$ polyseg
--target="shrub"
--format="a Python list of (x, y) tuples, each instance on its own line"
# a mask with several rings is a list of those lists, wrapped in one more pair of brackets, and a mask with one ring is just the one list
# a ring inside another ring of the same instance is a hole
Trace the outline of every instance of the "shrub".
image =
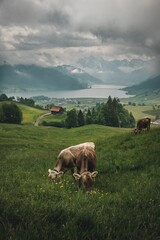
[(14, 103), (3, 103), (0, 107), (0, 122), (5, 123), (16, 123), (20, 124), (22, 120), (22, 112), (18, 106)]

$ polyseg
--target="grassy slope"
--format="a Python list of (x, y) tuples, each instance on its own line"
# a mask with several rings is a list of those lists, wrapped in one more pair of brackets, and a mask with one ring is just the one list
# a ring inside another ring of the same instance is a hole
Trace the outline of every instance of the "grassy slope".
[[(24, 126), (0, 124), (0, 149), (1, 163), (0, 174), (2, 180), (0, 184), (1, 197), (0, 198), (0, 208), (1, 216), (0, 220), (3, 239), (49, 239), (106, 239), (104, 240), (119, 239), (159, 239), (160, 233), (159, 227), (160, 205), (160, 187), (159, 183), (160, 171), (160, 128), (151, 129), (150, 133), (137, 136), (132, 135), (129, 129), (110, 128), (102, 126), (98, 126), (92, 125), (70, 130), (64, 129), (36, 127), (24, 125)], [(85, 141), (93, 141), (96, 143), (98, 175), (90, 195), (86, 195), (82, 189), (78, 191), (70, 174), (66, 173), (63, 184), (55, 184), (48, 182), (47, 175), (48, 168), (52, 168), (55, 164), (57, 155), (62, 148)]]
[(151, 106), (133, 106), (129, 105), (124, 107), (130, 112), (132, 112), (132, 113), (136, 120), (137, 120), (146, 116), (146, 115), (152, 119), (154, 120), (155, 119), (155, 115), (148, 114), (148, 111), (152, 111), (153, 109), (153, 107)]
[(54, 114), (45, 117), (42, 119), (41, 119), (40, 123), (44, 122), (42, 121), (51, 122), (60, 122), (65, 121), (67, 115), (66, 112), (64, 114), (52, 115)]
[(23, 113), (23, 122), (21, 123), (25, 124), (28, 123), (32, 123), (39, 117), (37, 116), (43, 115), (41, 114), (48, 112), (45, 110), (43, 110), (30, 107), (23, 104), (18, 104), (18, 105), (22, 111)]
[[(20, 103), (16, 103), (17, 105), (21, 110), (23, 114), (23, 119), (22, 124), (33, 124), (33, 122), (39, 117), (37, 116), (43, 115), (41, 114), (48, 112), (45, 110), (38, 109), (31, 107), (30, 107)], [(0, 104), (2, 104), (5, 102), (0, 102)], [(7, 102), (5, 103), (9, 103), (11, 102)]]

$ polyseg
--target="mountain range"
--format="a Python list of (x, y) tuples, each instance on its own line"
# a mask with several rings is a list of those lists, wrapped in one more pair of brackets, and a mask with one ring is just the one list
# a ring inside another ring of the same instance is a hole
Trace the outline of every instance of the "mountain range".
[(126, 59), (122, 60), (105, 60), (104, 58), (100, 57), (98, 58), (93, 56), (89, 56), (78, 60), (77, 65), (85, 71), (89, 73), (95, 77), (101, 79), (104, 83), (109, 84), (113, 84), (120, 85), (129, 86), (140, 83), (150, 77), (151, 74), (148, 69), (148, 65), (150, 64), (150, 61), (137, 59), (127, 60)]
[(155, 78), (159, 79), (158, 75), (151, 78), (149, 73), (146, 69), (146, 65), (148, 62), (136, 59), (130, 61), (126, 60), (119, 60), (109, 61), (102, 58), (96, 58), (90, 55), (90, 57), (79, 59), (75, 66), (67, 65), (56, 66), (50, 67), (45, 67), (34, 65), (25, 65), (21, 64), (13, 65), (6, 63), (0, 65), (0, 91), (2, 92), (33, 91), (40, 89), (48, 91), (69, 90), (84, 89), (89, 87), (94, 84), (109, 84), (125, 86), (127, 91), (132, 94), (141, 89), (145, 89), (147, 87), (155, 86), (159, 88), (159, 84), (160, 80), (152, 80)]
[(43, 67), (35, 65), (13, 65), (5, 64), (0, 66), (0, 79), (1, 91), (6, 91), (18, 90), (18, 89), (22, 91), (40, 89), (47, 90), (71, 90), (88, 88), (91, 85), (97, 83), (101, 83), (102, 81), (88, 74), (81, 70), (74, 67), (65, 65), (57, 67)]

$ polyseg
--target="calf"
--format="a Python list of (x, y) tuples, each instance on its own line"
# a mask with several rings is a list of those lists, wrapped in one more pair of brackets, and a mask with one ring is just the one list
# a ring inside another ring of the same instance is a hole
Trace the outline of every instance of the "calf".
[(145, 118), (138, 120), (137, 125), (138, 126), (134, 129), (134, 133), (136, 134), (140, 134), (143, 129), (146, 129), (148, 132), (150, 130), (150, 126), (151, 120), (149, 117), (145, 117)]
[(95, 149), (89, 146), (85, 146), (79, 153), (76, 159), (76, 163), (77, 169), (79, 173), (74, 173), (73, 175), (75, 179), (79, 181), (79, 186), (83, 185), (83, 186), (87, 192), (89, 192), (91, 187), (93, 184), (95, 178), (98, 173), (97, 171), (93, 171), (95, 170), (96, 162), (96, 156)]
[(72, 174), (74, 173), (74, 169), (76, 166), (76, 160), (80, 152), (81, 151), (87, 146), (89, 146), (94, 149), (95, 149), (95, 144), (92, 142), (87, 142), (73, 146), (71, 146), (69, 147), (64, 149), (59, 153), (56, 165), (54, 169), (53, 170), (49, 169), (48, 171), (49, 173), (48, 178), (51, 180), (61, 180), (61, 179), (66, 171), (69, 170), (71, 170)]

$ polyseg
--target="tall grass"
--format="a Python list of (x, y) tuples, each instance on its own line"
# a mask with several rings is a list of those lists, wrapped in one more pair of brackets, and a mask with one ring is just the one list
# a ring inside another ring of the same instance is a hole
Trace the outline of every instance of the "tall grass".
[[(0, 158), (1, 164), (0, 173), (1, 177), (0, 188), (0, 227), (2, 239), (54, 239), (103, 239), (107, 240), (116, 239), (134, 239), (145, 240), (160, 239), (160, 185), (159, 181), (160, 177), (160, 128), (152, 129), (149, 133), (136, 136), (132, 135), (129, 129), (110, 128), (102, 126), (91, 125), (75, 129), (62, 129), (0, 124)], [(96, 143), (97, 161), (97, 169), (99, 173), (90, 194), (86, 194), (83, 189), (78, 189), (70, 173), (66, 173), (62, 183), (56, 184), (49, 182), (47, 178), (47, 172), (48, 168), (52, 168), (55, 164), (58, 153), (63, 148), (71, 145), (80, 143), (85, 141), (93, 141)]]

